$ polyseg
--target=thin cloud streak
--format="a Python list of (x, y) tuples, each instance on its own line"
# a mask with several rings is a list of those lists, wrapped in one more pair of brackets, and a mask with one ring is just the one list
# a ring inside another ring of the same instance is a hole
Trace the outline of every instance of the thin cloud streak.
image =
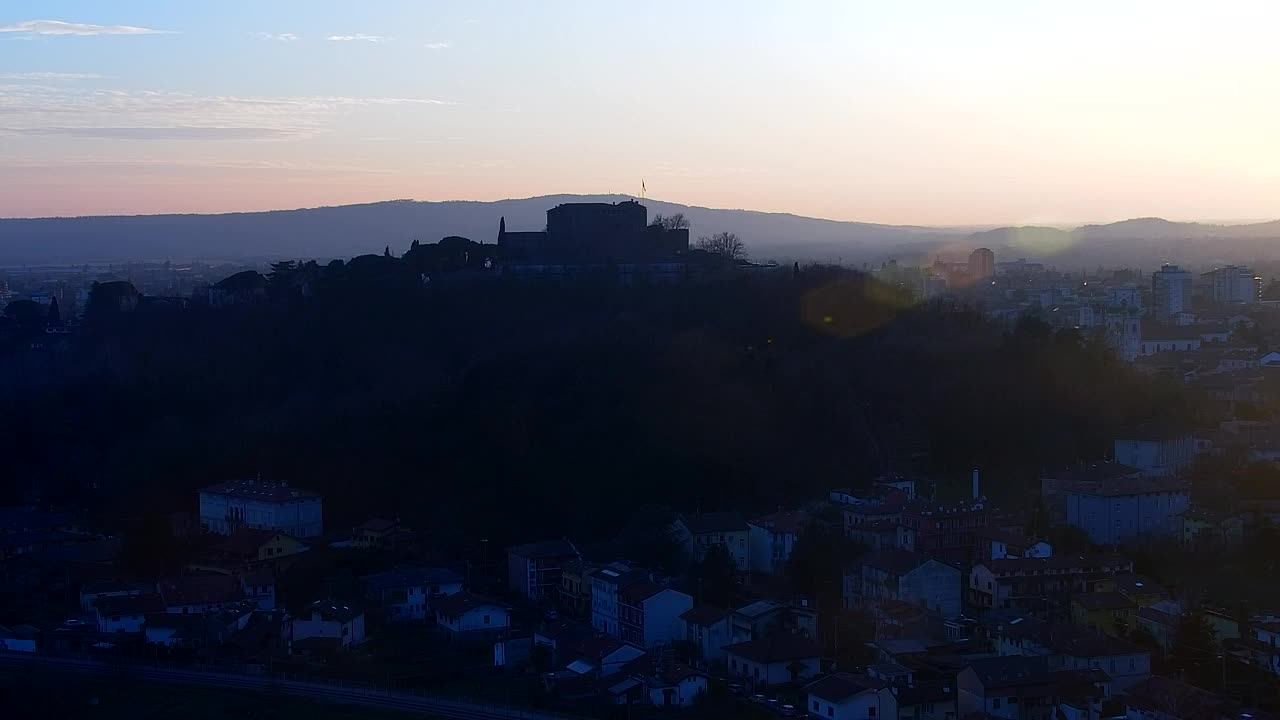
[(384, 36), (363, 34), (363, 33), (349, 35), (332, 35), (327, 37), (327, 40), (338, 42), (358, 42), (381, 43), (389, 42), (392, 38)]
[(265, 40), (272, 40), (286, 42), (295, 42), (301, 39), (301, 37), (293, 33), (286, 32), (284, 33), (254, 32), (250, 35)]
[(0, 128), (0, 133), (27, 136), (51, 136), (122, 140), (272, 140), (295, 139), (304, 135), (300, 132), (284, 129), (249, 127), (225, 127), (171, 126), (167, 127), (53, 127), (31, 128)]
[(442, 42), (434, 42), (425, 44), (424, 47), (433, 50), (439, 50), (451, 48), (454, 43), (447, 41)]
[(75, 36), (171, 34), (176, 31), (161, 30), (127, 25), (102, 25), (52, 20), (32, 20), (9, 25), (0, 25), (0, 33), (18, 33), (26, 35)]
[(105, 79), (106, 76), (90, 73), (35, 72), (27, 72), (23, 73), (0, 73), (0, 80), (7, 81), (31, 81), (86, 80)]

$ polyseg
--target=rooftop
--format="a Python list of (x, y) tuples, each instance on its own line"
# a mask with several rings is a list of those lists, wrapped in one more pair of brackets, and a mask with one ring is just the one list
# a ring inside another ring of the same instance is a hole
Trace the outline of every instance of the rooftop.
[(750, 525), (768, 529), (778, 533), (799, 534), (808, 526), (811, 520), (811, 515), (803, 511), (782, 510), (774, 513), (756, 518), (750, 521)]
[(332, 600), (318, 600), (308, 605), (308, 610), (312, 613), (319, 613), (324, 620), (338, 621), (344, 623), (348, 622), (362, 614), (358, 608)]
[(1118, 570), (1131, 567), (1131, 561), (1117, 556), (1097, 555), (1057, 555), (1047, 558), (1028, 558), (998, 559), (978, 563), (997, 575), (1004, 574), (1020, 575), (1048, 571), (1062, 571), (1079, 570), (1083, 571), (1100, 570)]
[(159, 591), (168, 607), (208, 605), (237, 601), (243, 597), (239, 582), (235, 577), (227, 575), (206, 575), (204, 576), (188, 576), (163, 580), (158, 583)]
[(97, 601), (96, 606), (100, 614), (105, 617), (114, 617), (126, 615), (140, 615), (165, 611), (165, 606), (159, 595), (152, 593), (141, 595), (113, 596), (103, 597)]
[(1065, 493), (1101, 497), (1116, 497), (1189, 491), (1188, 483), (1176, 477), (1128, 477), (1115, 479), (1104, 483), (1089, 483), (1077, 482), (1063, 489)]
[(1066, 467), (1058, 471), (1050, 473), (1046, 476), (1064, 482), (1106, 482), (1122, 478), (1140, 476), (1142, 471), (1137, 468), (1113, 462), (1098, 462), (1096, 463), (1083, 463)]
[(707, 604), (697, 604), (694, 607), (680, 615), (680, 619), (694, 625), (707, 626), (712, 625), (721, 621), (730, 615), (730, 611), (722, 608)]
[(874, 568), (893, 575), (904, 575), (926, 563), (930, 559), (924, 556), (910, 551), (899, 549), (883, 549), (875, 552), (862, 561), (862, 565)]
[(724, 646), (724, 652), (756, 662), (765, 664), (822, 657), (822, 649), (814, 642), (798, 635), (783, 633), (777, 633), (765, 638)]
[(1135, 607), (1135, 603), (1119, 592), (1092, 592), (1090, 593), (1081, 593), (1073, 595), (1072, 602), (1081, 606), (1087, 611), (1112, 610), (1118, 610)]
[(457, 617), (469, 611), (483, 607), (505, 608), (504, 604), (496, 600), (465, 591), (433, 600), (432, 606), (440, 612), (449, 617)]
[(803, 691), (809, 694), (833, 703), (840, 703), (849, 698), (867, 692), (873, 692), (884, 687), (884, 683), (868, 676), (842, 672), (829, 675), (804, 686)]
[(696, 535), (714, 533), (736, 532), (748, 530), (748, 526), (742, 515), (734, 510), (725, 512), (716, 512), (682, 517), (684, 522), (690, 533)]
[(449, 569), (432, 567), (404, 567), (362, 577), (363, 582), (372, 588), (381, 590), (421, 586), (457, 584), (462, 583), (463, 579), (459, 574)]
[(201, 493), (217, 494), (237, 498), (258, 500), (266, 502), (287, 502), (305, 499), (316, 499), (321, 497), (317, 494), (304, 490), (289, 487), (286, 483), (272, 483), (250, 478), (229, 481), (216, 485), (200, 489)]

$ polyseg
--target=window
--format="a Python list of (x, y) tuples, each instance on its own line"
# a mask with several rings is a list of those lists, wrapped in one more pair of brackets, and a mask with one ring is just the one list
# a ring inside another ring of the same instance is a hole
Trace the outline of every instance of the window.
[(349, 633), (349, 629), (348, 627), (344, 625), (342, 629), (342, 634), (345, 638)]
[(758, 680), (760, 676), (760, 672), (759, 667), (754, 667), (753, 670), (753, 676)]
[(828, 705), (827, 710), (827, 716), (831, 718), (834, 714), (834, 707), (830, 705)]
[(992, 703), (992, 709), (1001, 709), (1001, 698), (993, 698)]
[(872, 718), (876, 717), (876, 707), (869, 705), (867, 713), (869, 718)]
[(812, 709), (816, 711), (820, 709), (820, 704), (817, 700), (813, 700), (812, 703)]
[(1135, 659), (1131, 657), (1129, 660), (1129, 670), (1134, 672), (1135, 668)]
[(483, 624), (488, 625), (491, 623), (491, 616), (489, 615), (484, 615), (483, 618)]
[(1008, 700), (1008, 704), (1010, 705), (1014, 705), (1018, 704), (1019, 700), (1016, 696), (1014, 697), (1009, 697)]

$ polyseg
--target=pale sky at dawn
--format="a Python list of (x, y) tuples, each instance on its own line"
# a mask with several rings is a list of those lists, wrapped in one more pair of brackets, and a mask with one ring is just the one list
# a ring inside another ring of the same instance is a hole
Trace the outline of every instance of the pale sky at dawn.
[(1105, 221), (1156, 215), (1178, 220), (1280, 218), (1280, 2), (1137, 2), (939, 1), (713, 2), (314, 0), (6, 0), (0, 4), (0, 216), (18, 216), (258, 210), (407, 198), (485, 200), (566, 192), (639, 194), (642, 177), (656, 200), (888, 223), (955, 224)]

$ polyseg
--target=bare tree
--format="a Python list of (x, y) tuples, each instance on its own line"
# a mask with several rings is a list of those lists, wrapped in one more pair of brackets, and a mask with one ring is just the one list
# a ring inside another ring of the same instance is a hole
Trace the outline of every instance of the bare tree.
[(736, 234), (729, 232), (719, 232), (710, 237), (703, 236), (698, 239), (695, 247), (709, 253), (721, 256), (727, 263), (747, 258), (745, 244)]
[(666, 230), (672, 230), (689, 229), (691, 225), (683, 213), (676, 213), (669, 216), (658, 214), (654, 216), (650, 224), (653, 226), (661, 227)]

